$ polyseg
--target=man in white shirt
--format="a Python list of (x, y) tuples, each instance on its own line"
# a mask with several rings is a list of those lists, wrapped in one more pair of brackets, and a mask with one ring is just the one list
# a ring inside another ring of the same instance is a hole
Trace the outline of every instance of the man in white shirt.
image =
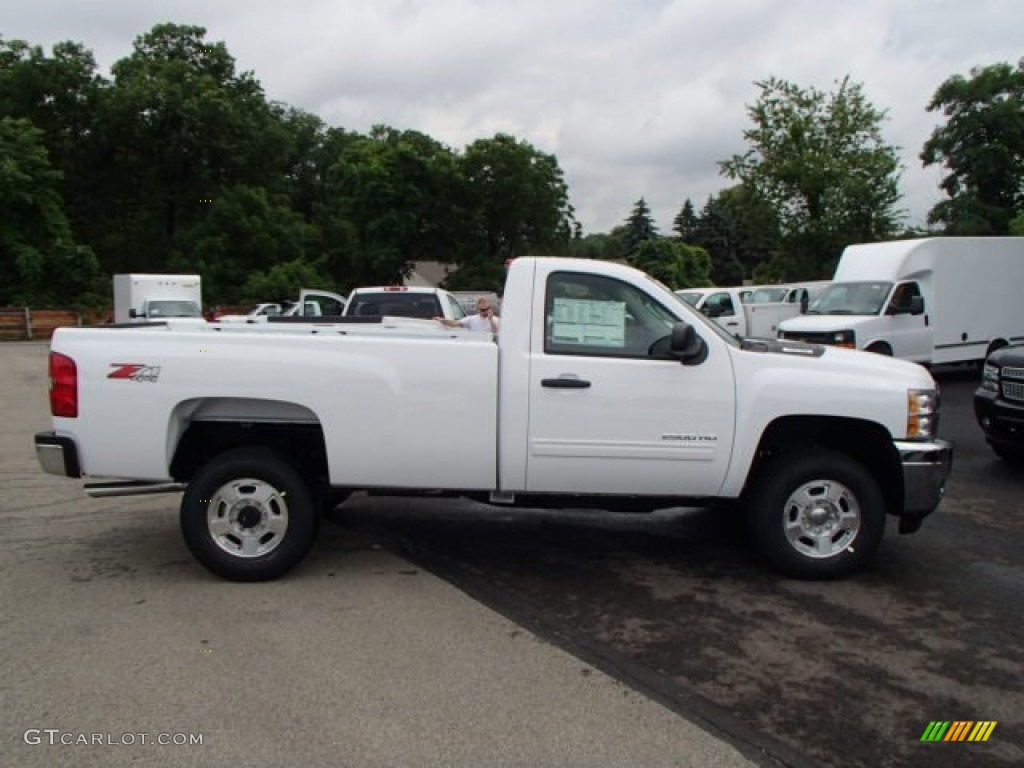
[(461, 327), (473, 331), (480, 331), (498, 333), (499, 327), (499, 318), (495, 316), (489, 300), (486, 296), (480, 296), (476, 302), (477, 314), (467, 316), (458, 320), (448, 319), (441, 317), (434, 318), (447, 327)]

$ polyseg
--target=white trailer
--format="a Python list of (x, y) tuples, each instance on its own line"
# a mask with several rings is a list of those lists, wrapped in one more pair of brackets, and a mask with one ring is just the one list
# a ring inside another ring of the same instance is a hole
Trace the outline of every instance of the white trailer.
[(149, 320), (161, 320), (169, 318), (202, 318), (201, 278), (197, 275), (147, 274), (116, 274), (113, 278), (114, 302), (114, 319), (116, 323), (142, 322)]
[(844, 250), (832, 283), (805, 315), (782, 322), (779, 327), (779, 338), (824, 343), (876, 352), (926, 364), (945, 364), (983, 360), (991, 351), (1024, 338), (1024, 314), (1018, 306), (1024, 281), (1024, 237), (947, 237), (852, 245)]

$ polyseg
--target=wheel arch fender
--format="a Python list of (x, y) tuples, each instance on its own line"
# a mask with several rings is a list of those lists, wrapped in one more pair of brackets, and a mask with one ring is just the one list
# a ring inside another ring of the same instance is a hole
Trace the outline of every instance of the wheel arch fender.
[(327, 451), (323, 428), (317, 416), (311, 409), (293, 402), (264, 399), (240, 398), (199, 398), (181, 402), (171, 413), (167, 446), (171, 476), (180, 482), (187, 482), (202, 465), (218, 454), (241, 447), (265, 447), (274, 450), (300, 471), (315, 478), (327, 478)]
[(783, 453), (826, 449), (848, 455), (862, 465), (877, 481), (882, 492), (888, 515), (898, 515), (903, 512), (904, 496), (904, 480), (899, 454), (888, 431), (880, 424), (860, 419), (830, 416), (793, 415), (780, 417), (769, 423), (762, 434), (744, 485), (743, 497), (755, 488), (760, 475), (769, 460)]

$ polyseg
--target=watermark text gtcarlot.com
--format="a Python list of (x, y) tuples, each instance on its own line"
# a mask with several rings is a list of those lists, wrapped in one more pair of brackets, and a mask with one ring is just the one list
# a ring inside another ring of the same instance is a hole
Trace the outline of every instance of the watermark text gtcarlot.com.
[(203, 734), (161, 732), (154, 734), (146, 732), (106, 733), (92, 733), (65, 731), (47, 728), (48, 729), (29, 729), (24, 732), (23, 737), (24, 742), (29, 745), (74, 746), (125, 746), (148, 745), (171, 746), (195, 746), (203, 744)]

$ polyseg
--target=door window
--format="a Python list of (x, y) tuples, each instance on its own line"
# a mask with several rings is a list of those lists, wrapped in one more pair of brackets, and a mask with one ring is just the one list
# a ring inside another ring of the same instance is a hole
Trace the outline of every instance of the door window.
[(713, 312), (717, 310), (717, 316), (722, 317), (729, 316), (733, 316), (735, 312), (731, 296), (723, 291), (709, 296), (705, 303), (705, 307)]
[(918, 297), (922, 295), (916, 282), (899, 284), (894, 290), (890, 301), (888, 314), (906, 313), (910, 311), (913, 297)]
[(547, 281), (545, 307), (545, 353), (556, 355), (575, 355), (613, 357), (654, 357), (665, 360), (665, 354), (652, 351), (653, 343), (668, 335), (677, 319), (663, 306), (638, 288), (616, 279), (596, 275), (559, 272), (550, 274)]

